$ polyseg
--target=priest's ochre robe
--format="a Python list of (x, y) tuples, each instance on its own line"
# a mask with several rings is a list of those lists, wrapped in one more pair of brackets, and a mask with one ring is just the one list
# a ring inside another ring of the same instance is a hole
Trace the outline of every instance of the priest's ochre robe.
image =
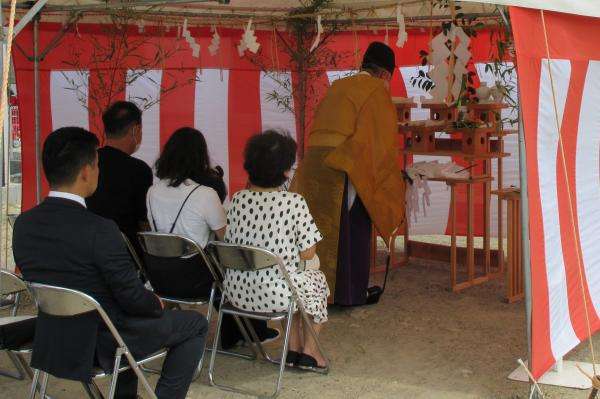
[(331, 291), (335, 291), (340, 221), (346, 174), (364, 204), (377, 230), (387, 243), (392, 233), (404, 223), (405, 201), (405, 186), (398, 163), (397, 115), (388, 90), (382, 80), (366, 74), (360, 74), (335, 81), (317, 108), (308, 140), (308, 147), (304, 158), (300, 163), (292, 182), (291, 190), (303, 195), (324, 239), (316, 248), (320, 259), (321, 269), (325, 274)]

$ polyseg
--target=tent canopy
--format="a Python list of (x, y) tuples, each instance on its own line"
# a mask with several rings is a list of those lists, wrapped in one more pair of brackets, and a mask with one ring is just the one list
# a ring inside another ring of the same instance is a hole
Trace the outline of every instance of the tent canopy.
[(486, 3), (509, 6), (517, 6), (526, 8), (539, 9), (595, 17), (600, 17), (600, 1), (594, 0), (512, 0), (462, 0), (466, 2), (477, 3)]
[[(126, 2), (119, 0), (48, 0), (46, 4), (46, 11), (53, 12), (70, 12), (78, 10), (97, 11), (114, 9), (117, 5), (126, 4), (128, 8), (134, 8), (142, 12), (166, 15), (180, 13), (202, 16), (218, 15), (222, 18), (243, 16), (268, 17), (272, 18), (283, 17), (292, 9), (305, 6), (310, 1), (306, 0), (257, 0), (250, 2), (246, 0), (221, 0), (217, 1), (199, 0), (133, 0)], [(359, 21), (382, 18), (394, 19), (396, 5), (401, 5), (403, 14), (410, 18), (432, 15), (436, 16), (447, 14), (447, 10), (436, 7), (432, 14), (429, 9), (431, 2), (427, 0), (334, 0), (326, 12), (352, 14), (353, 18)], [(516, 6), (589, 16), (600, 17), (600, 2), (587, 0), (466, 0), (459, 2), (463, 13), (491, 13), (498, 5), (507, 6)], [(30, 7), (30, 1), (18, 1), (19, 8), (25, 9)]]
[[(286, 20), (293, 9), (306, 6), (311, 1), (305, 0), (259, 0), (251, 2), (244, 0), (231, 0), (227, 5), (217, 1), (195, 0), (133, 0), (125, 3), (118, 1), (79, 0), (47, 0), (44, 10), (44, 21), (52, 21), (52, 17), (58, 20), (66, 14), (81, 11), (85, 13), (83, 22), (103, 22), (104, 15), (118, 10), (119, 6), (125, 6), (129, 10), (143, 14), (145, 19), (159, 18), (163, 20), (170, 18), (197, 17), (193, 21), (195, 25), (209, 25), (215, 23), (221, 25), (233, 22), (239, 25), (240, 21), (252, 17), (256, 23), (269, 23)], [(416, 24), (420, 21), (448, 17), (449, 10), (438, 6), (431, 9), (431, 2), (423, 0), (402, 0), (398, 1), (384, 0), (369, 1), (363, 0), (334, 0), (328, 7), (319, 11), (325, 21), (343, 21), (355, 23), (359, 25), (383, 23), (395, 24), (396, 20), (396, 7), (401, 4), (403, 16), (408, 18), (407, 23)], [(461, 4), (461, 13), (467, 14), (490, 15), (496, 10), (497, 6), (493, 4)], [(27, 2), (19, 1), (18, 5), (21, 15), (31, 6)]]

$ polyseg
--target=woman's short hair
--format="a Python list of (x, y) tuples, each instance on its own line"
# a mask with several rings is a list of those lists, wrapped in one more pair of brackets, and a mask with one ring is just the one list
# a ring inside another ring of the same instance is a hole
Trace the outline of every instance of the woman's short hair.
[(249, 139), (245, 148), (244, 159), (244, 167), (248, 174), (250, 182), (254, 185), (266, 188), (272, 188), (281, 186), (286, 180), (285, 172), (291, 169), (295, 162), (297, 146), (295, 141), (288, 134), (274, 130), (267, 130), (260, 134), (256, 135)]
[(221, 168), (212, 169), (210, 165), (210, 160), (206, 141), (202, 133), (198, 130), (188, 127), (184, 127), (175, 131), (166, 143), (160, 156), (155, 165), (156, 169), (156, 176), (161, 180), (165, 179), (169, 181), (170, 186), (177, 187), (186, 180), (190, 179), (199, 184), (214, 188), (222, 201), (226, 198), (227, 192), (223, 179), (223, 172)]

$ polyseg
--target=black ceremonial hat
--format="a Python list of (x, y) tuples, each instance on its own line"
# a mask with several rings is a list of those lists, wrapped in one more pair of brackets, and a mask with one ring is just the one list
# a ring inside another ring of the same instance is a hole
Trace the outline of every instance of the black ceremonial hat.
[(362, 68), (368, 68), (371, 64), (385, 69), (393, 74), (395, 67), (395, 55), (393, 51), (390, 47), (385, 44), (381, 42), (372, 42), (367, 49), (364, 55), (362, 64)]

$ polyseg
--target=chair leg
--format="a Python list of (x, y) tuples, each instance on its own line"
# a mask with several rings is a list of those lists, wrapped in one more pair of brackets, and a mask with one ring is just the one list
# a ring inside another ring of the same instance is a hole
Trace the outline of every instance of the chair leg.
[(43, 373), (40, 391), (40, 396), (42, 399), (46, 397), (46, 392), (48, 381), (49, 376), (48, 373), (44, 372)]
[(218, 314), (217, 327), (213, 341), (213, 344), (211, 356), (208, 373), (210, 385), (215, 386), (216, 384), (214, 380), (214, 367), (217, 351), (222, 324), (223, 314), (222, 309), (224, 301), (224, 295), (222, 295)]
[[(238, 354), (231, 352), (223, 352), (223, 353), (243, 358), (249, 360), (255, 360), (258, 358), (259, 354), (257, 350), (253, 340), (248, 334), (245, 324), (240, 317), (236, 315), (232, 315), (242, 335), (244, 340), (248, 346), (251, 350), (253, 354), (251, 356)], [(250, 326), (252, 329), (253, 331), (253, 326)]]
[(109, 393), (108, 399), (113, 399), (116, 391), (116, 387), (119, 371), (121, 359), (121, 357), (123, 353), (123, 349), (119, 347), (116, 351), (114, 364)]
[(286, 365), (286, 360), (288, 349), (289, 338), (291, 330), (292, 325), (293, 311), (293, 302), (290, 301), (290, 304), (288, 310), (288, 314), (285, 332), (282, 352), (282, 356), (279, 362), (280, 363), (279, 368), (280, 368), (275, 391), (271, 397), (274, 398), (278, 395), (281, 389), (281, 384), (284, 372)]
[(20, 302), (20, 293), (16, 293), (14, 299), (14, 303), (13, 307), (11, 311), (11, 316), (13, 317), (17, 316), (19, 304)]
[(26, 375), (26, 371), (24, 370), (22, 365), (19, 361), (15, 354), (7, 350), (6, 353), (10, 360), (13, 364), (17, 372), (12, 372), (8, 371), (0, 370), (0, 375), (10, 378), (18, 380), (24, 380)]
[[(150, 385), (147, 379), (143, 373), (139, 365), (133, 357), (128, 351), (124, 353), (129, 364), (138, 378), (138, 381), (142, 383), (142, 385), (148, 394), (150, 399), (157, 399), (155, 392)], [(114, 398), (109, 398), (112, 399)]]
[(40, 374), (40, 370), (36, 369), (35, 369), (30, 390), (29, 399), (35, 399), (36, 393), (38, 387), (38, 383)]
[(88, 383), (83, 382), (81, 383), (84, 389), (84, 390), (90, 399), (104, 399), (104, 397), (94, 381)]
[(21, 368), (24, 373), (29, 379), (33, 379), (33, 372), (29, 364), (29, 363), (22, 354), (18, 353), (11, 353), (15, 358), (16, 362), (20, 364)]
[[(206, 317), (207, 321), (207, 325), (210, 326), (213, 310), (214, 299), (216, 291), (216, 282), (213, 282), (208, 303), (208, 307)], [(205, 356), (207, 352), (206, 348), (207, 344), (207, 339), (205, 345), (203, 349), (203, 353), (193, 377), (192, 381), (196, 380), (200, 377), (204, 362)], [(213, 340), (217, 339), (216, 335)]]
[[(263, 358), (267, 360), (267, 361), (274, 362), (266, 352), (254, 328), (251, 323), (248, 319), (244, 318), (244, 322), (248, 331), (250, 332), (250, 336), (252, 337), (253, 344), (258, 350)], [(256, 349), (255, 352), (256, 354)]]
[[(214, 366), (216, 354), (216, 340), (213, 344), (213, 351), (209, 368), (209, 381), (211, 385), (227, 391), (235, 392), (255, 396), (262, 398), (275, 398), (279, 393), (281, 389), (281, 383), (283, 378), (283, 374), (285, 370), (285, 359), (287, 355), (290, 332), (291, 332), (293, 311), (293, 303), (290, 303), (287, 313), (288, 313), (288, 318), (285, 329), (284, 341), (282, 351), (282, 358), (278, 361), (272, 359), (265, 353), (265, 358), (271, 362), (279, 366), (279, 370), (275, 390), (269, 395), (260, 394), (236, 388), (231, 386), (221, 385), (216, 383), (214, 377)], [(252, 326), (248, 323), (249, 325), (248, 329), (253, 336), (256, 345), (264, 354), (264, 351)], [(221, 327), (223, 314), (226, 314), (222, 311), (219, 311), (219, 319), (217, 325), (217, 332), (219, 332)]]

